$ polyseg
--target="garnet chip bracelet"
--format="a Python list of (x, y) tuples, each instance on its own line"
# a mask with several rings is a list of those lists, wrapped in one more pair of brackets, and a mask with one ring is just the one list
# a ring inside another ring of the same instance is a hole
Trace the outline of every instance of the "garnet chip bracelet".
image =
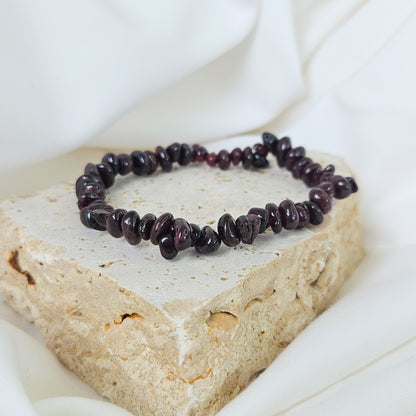
[[(279, 139), (271, 133), (264, 132), (262, 136), (263, 142), (244, 149), (236, 148), (230, 153), (224, 149), (217, 153), (208, 153), (203, 146), (174, 143), (166, 148), (159, 146), (153, 151), (135, 151), (130, 154), (105, 153), (101, 164), (87, 164), (83, 175), (75, 182), (81, 221), (85, 226), (98, 230), (107, 230), (109, 234), (116, 238), (124, 237), (130, 245), (136, 245), (142, 240), (149, 240), (154, 244), (159, 246), (162, 256), (167, 259), (172, 259), (181, 251), (194, 246), (197, 252), (203, 254), (215, 252), (222, 243), (232, 248), (240, 243), (251, 244), (259, 234), (263, 233), (270, 227), (273, 232), (277, 234), (283, 229), (289, 230), (300, 229), (309, 224), (320, 225), (332, 206), (332, 197), (342, 199), (359, 190), (353, 178), (335, 175), (335, 166), (329, 165), (324, 168), (305, 156), (305, 149), (301, 147), (292, 148), (290, 139), (286, 137)], [(192, 162), (205, 162), (210, 166), (226, 170), (232, 164), (236, 166), (241, 162), (244, 169), (261, 169), (270, 166), (266, 156), (270, 153), (275, 156), (280, 167), (289, 169), (295, 178), (302, 179), (306, 186), (311, 188), (308, 201), (296, 203), (288, 199), (284, 200), (279, 204), (269, 203), (263, 208), (251, 208), (246, 215), (241, 215), (236, 220), (227, 212), (218, 220), (217, 231), (207, 225), (202, 228), (181, 218), (174, 218), (171, 213), (165, 213), (157, 217), (153, 214), (147, 213), (141, 219), (137, 212), (123, 209), (115, 209), (105, 202), (105, 189), (113, 186), (117, 173), (123, 176), (132, 172), (140, 177), (154, 173), (160, 167), (165, 172), (171, 171), (174, 163), (185, 166)]]

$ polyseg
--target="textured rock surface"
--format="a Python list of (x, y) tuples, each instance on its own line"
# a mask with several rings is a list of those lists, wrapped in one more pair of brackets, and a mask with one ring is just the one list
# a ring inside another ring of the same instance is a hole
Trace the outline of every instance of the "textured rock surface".
[[(49, 348), (71, 369), (103, 395), (138, 415), (212, 415), (247, 385), (256, 374), (267, 366), (310, 321), (323, 311), (341, 285), (363, 257), (363, 241), (356, 194), (345, 200), (338, 201), (321, 226), (275, 235), (269, 231), (258, 237), (254, 245), (241, 245), (233, 249), (223, 246), (213, 256), (200, 256), (192, 249), (182, 253), (173, 261), (164, 260), (156, 247), (146, 242), (134, 247), (105, 233), (85, 228), (80, 222), (72, 184), (60, 184), (32, 197), (4, 201), (0, 211), (0, 289), (9, 303), (29, 320), (34, 321), (43, 335)], [(147, 178), (121, 177), (107, 195), (112, 206), (137, 210), (141, 216), (150, 211), (157, 215), (167, 211), (201, 225), (213, 223), (225, 212), (230, 212), (234, 217), (246, 213), (249, 208), (288, 198), (304, 201), (308, 193), (306, 186), (274, 166), (265, 172), (249, 172), (235, 168), (225, 172), (196, 166)], [(343, 162), (330, 157), (341, 174), (349, 172)]]

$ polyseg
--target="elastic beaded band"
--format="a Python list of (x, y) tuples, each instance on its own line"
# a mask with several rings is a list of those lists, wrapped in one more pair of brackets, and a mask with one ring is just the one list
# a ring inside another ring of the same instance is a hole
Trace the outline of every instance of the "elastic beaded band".
[[(166, 148), (159, 146), (153, 151), (135, 151), (130, 154), (105, 153), (101, 164), (87, 163), (84, 173), (75, 183), (81, 222), (87, 227), (102, 231), (107, 230), (109, 234), (116, 238), (124, 237), (131, 245), (138, 245), (142, 239), (149, 240), (154, 244), (159, 246), (162, 256), (167, 259), (173, 259), (180, 252), (193, 246), (198, 253), (205, 254), (215, 252), (222, 243), (232, 248), (241, 243), (252, 244), (257, 236), (270, 228), (277, 235), (282, 229), (291, 230), (304, 228), (307, 224), (320, 225), (332, 206), (332, 198), (342, 199), (359, 190), (354, 178), (335, 175), (335, 168), (332, 164), (323, 168), (305, 155), (305, 149), (301, 147), (292, 148), (290, 139), (286, 137), (279, 139), (271, 133), (264, 132), (262, 136), (263, 142), (244, 149), (236, 148), (230, 153), (224, 149), (217, 153), (208, 153), (203, 146), (174, 143)], [(164, 213), (158, 217), (149, 213), (140, 218), (138, 212), (115, 209), (105, 202), (105, 189), (113, 185), (117, 174), (126, 175), (132, 172), (136, 175), (143, 176), (152, 174), (160, 167), (165, 172), (171, 171), (174, 163), (185, 166), (192, 162), (205, 162), (212, 167), (217, 166), (224, 171), (232, 164), (236, 166), (241, 162), (244, 169), (262, 169), (270, 166), (266, 156), (270, 153), (275, 156), (280, 167), (289, 169), (295, 178), (300, 179), (310, 188), (309, 200), (297, 203), (287, 199), (278, 204), (269, 203), (263, 208), (251, 208), (246, 215), (239, 216), (236, 220), (227, 212), (218, 221), (217, 232), (207, 225), (201, 228), (197, 224), (188, 223), (184, 218), (174, 218), (171, 213)]]

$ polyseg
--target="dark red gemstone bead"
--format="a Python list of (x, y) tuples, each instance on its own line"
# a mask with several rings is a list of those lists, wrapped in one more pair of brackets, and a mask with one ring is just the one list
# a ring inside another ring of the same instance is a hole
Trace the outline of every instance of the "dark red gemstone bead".
[(139, 232), (139, 227), (140, 217), (136, 211), (128, 211), (123, 215), (121, 223), (121, 227), (123, 235), (129, 244), (136, 245), (140, 243), (141, 239)]
[(318, 186), (318, 188), (322, 189), (323, 191), (327, 193), (328, 196), (332, 198), (334, 195), (334, 187), (332, 183), (328, 181), (324, 181), (326, 182), (321, 182)]
[(129, 174), (133, 169), (133, 162), (132, 157), (128, 154), (122, 153), (117, 156), (118, 162), (118, 170), (119, 174), (123, 176)]
[(100, 177), (99, 171), (98, 170), (95, 164), (91, 163), (89, 163), (85, 166), (84, 173), (86, 175), (93, 175), (99, 177)]
[(302, 175), (305, 169), (313, 163), (311, 159), (307, 157), (303, 157), (298, 161), (293, 164), (292, 169), (292, 173), (293, 177), (297, 178), (301, 178)]
[(258, 216), (260, 218), (261, 222), (260, 226), (259, 233), (264, 233), (268, 227), (269, 225), (269, 212), (267, 209), (254, 207), (248, 211), (248, 215), (250, 214), (254, 214)]
[(205, 147), (198, 145), (194, 145), (192, 148), (192, 157), (194, 161), (199, 162), (203, 162), (205, 159), (206, 154), (208, 153)]
[(259, 233), (260, 232), (261, 220), (258, 215), (254, 214), (248, 214), (247, 217), (250, 222), (251, 222), (252, 226), (252, 231), (251, 238), (249, 244), (252, 244)]
[(246, 169), (250, 169), (252, 165), (253, 158), (253, 154), (251, 148), (249, 146), (245, 148), (243, 152), (243, 168)]
[(157, 218), (152, 227), (150, 235), (150, 240), (153, 244), (157, 245), (159, 243), (160, 239), (163, 235), (171, 234), (173, 229), (174, 219), (173, 215), (170, 213), (164, 213)]
[(278, 141), (278, 138), (274, 135), (273, 134), (268, 132), (264, 132), (262, 135), (262, 140), (268, 151), (273, 152), (273, 150), (275, 147)]
[[(139, 176), (143, 176), (148, 174), (150, 166), (150, 162), (149, 157), (146, 153), (139, 151), (133, 151), (131, 154), (131, 159), (133, 164), (133, 168), (132, 170), (135, 175)], [(157, 168), (157, 164), (156, 162), (156, 166)]]
[(334, 175), (332, 173), (328, 172), (323, 172), (320, 177), (319, 179), (319, 183), (330, 182), (331, 182)]
[(79, 181), (81, 182), (77, 182), (76, 190), (76, 194), (78, 198), (80, 198), (84, 195), (88, 194), (92, 194), (97, 195), (100, 199), (104, 199), (105, 197), (105, 189), (104, 184), (100, 182), (88, 181)]
[(238, 165), (243, 159), (243, 151), (239, 148), (234, 148), (230, 154), (231, 160), (234, 166)]
[(283, 137), (283, 138), (279, 140), (276, 146), (276, 152), (277, 162), (280, 167), (284, 167), (286, 160), (287, 155), (289, 151), (291, 148), (291, 142), (289, 137)]
[(254, 153), (253, 155), (252, 166), (259, 169), (263, 168), (267, 168), (269, 165), (269, 163), (265, 156), (263, 156), (257, 153)]
[(123, 232), (122, 229), (121, 224), (123, 217), (127, 212), (125, 209), (116, 209), (116, 210), (111, 213), (111, 214), (107, 216), (106, 221), (106, 229), (109, 234), (116, 238), (119, 238), (123, 236)]
[(214, 166), (216, 165), (217, 161), (217, 154), (215, 153), (208, 153), (205, 157), (205, 159), (208, 165), (213, 167)]
[(209, 226), (204, 226), (201, 230), (201, 236), (196, 243), (195, 248), (197, 252), (203, 254), (207, 254), (212, 253), (218, 250), (221, 244), (221, 240), (216, 232)]
[(303, 206), (308, 210), (310, 218), (310, 224), (314, 225), (318, 225), (322, 223), (324, 219), (324, 215), (322, 211), (320, 209), (315, 203), (308, 201), (303, 201)]
[(80, 196), (78, 199), (78, 205), (79, 209), (81, 209), (88, 206), (93, 203), (97, 201), (97, 200), (101, 200), (103, 197), (96, 194), (86, 193), (81, 195)]
[(174, 240), (171, 234), (167, 234), (167, 235), (162, 236), (159, 242), (159, 247), (161, 255), (166, 259), (170, 260), (176, 257), (178, 253), (178, 251), (176, 247), (175, 248)]
[(189, 223), (185, 219), (181, 218), (176, 218), (174, 221), (174, 245), (177, 251), (182, 251), (191, 247), (191, 227)]
[(143, 240), (147, 240), (146, 241), (150, 239), (151, 230), (155, 221), (156, 221), (156, 216), (153, 214), (149, 213), (144, 215), (141, 219), (138, 227), (140, 236)]
[(218, 222), (218, 234), (220, 238), (224, 244), (230, 247), (234, 247), (240, 243), (240, 239), (236, 224), (233, 218), (230, 214), (226, 213), (226, 214), (222, 215)]
[(295, 206), (298, 213), (299, 219), (298, 226), (295, 228), (299, 229), (303, 228), (307, 225), (308, 225), (310, 221), (310, 217), (309, 212), (301, 203), (296, 203)]
[(329, 173), (334, 174), (335, 170), (335, 166), (331, 164), (327, 165), (323, 170), (323, 173)]
[(347, 197), (351, 194), (352, 190), (350, 182), (344, 177), (343, 177), (339, 175), (336, 175), (332, 177), (331, 182), (334, 186), (334, 197), (338, 199), (343, 199)]
[(272, 203), (268, 203), (265, 207), (269, 214), (269, 225), (274, 233), (276, 234), (281, 232), (282, 228), (282, 224), (279, 211), (279, 207), (276, 204)]
[(319, 184), (319, 181), (322, 174), (322, 169), (320, 164), (316, 163), (312, 163), (312, 164), (305, 168), (302, 177), (303, 182), (309, 187), (313, 187)]
[(117, 156), (113, 153), (109, 152), (104, 155), (101, 162), (109, 165), (112, 167), (114, 174), (118, 174), (118, 160)]
[(191, 247), (194, 247), (196, 243), (199, 239), (201, 236), (201, 230), (199, 226), (196, 224), (192, 223), (190, 224), (191, 228)]
[(113, 211), (113, 208), (103, 203), (100, 204), (96, 203), (97, 204), (92, 204), (80, 210), (80, 218), (82, 223), (87, 227), (102, 231), (106, 230), (106, 219), (109, 214)]
[(217, 158), (218, 166), (221, 168), (219, 169), (225, 170), (229, 169), (231, 161), (230, 157), (229, 152), (225, 150), (221, 150), (218, 154)]
[(351, 187), (351, 192), (354, 193), (358, 191), (358, 187), (354, 178), (350, 177), (345, 177), (346, 180), (350, 183)]
[(287, 154), (286, 158), (285, 167), (290, 170), (292, 170), (295, 163), (301, 160), (305, 155), (305, 149), (302, 147), (295, 147), (297, 148), (290, 149)]
[(267, 156), (268, 152), (268, 150), (265, 144), (260, 143), (256, 143), (253, 147), (253, 153), (256, 153), (262, 156)]
[(323, 213), (323, 214), (327, 214), (331, 209), (332, 208), (332, 204), (331, 197), (323, 190), (319, 188), (312, 188), (309, 193), (309, 200), (314, 203), (320, 208)]
[(294, 229), (298, 226), (299, 218), (298, 213), (294, 204), (292, 200), (286, 199), (280, 203), (279, 207), (279, 211), (282, 223), (283, 229), (290, 230)]
[(152, 174), (157, 170), (158, 166), (158, 161), (156, 156), (154, 152), (148, 151), (143, 152), (146, 154), (149, 160), (149, 166), (148, 170), (147, 175), (151, 175)]
[(97, 165), (97, 168), (99, 172), (101, 178), (104, 184), (105, 188), (109, 188), (110, 187), (114, 184), (115, 180), (115, 174), (112, 167), (109, 164), (103, 163)]
[(172, 162), (178, 162), (179, 160), (181, 150), (181, 146), (180, 143), (176, 142), (166, 148), (166, 150)]
[(188, 165), (193, 159), (192, 156), (192, 150), (188, 144), (184, 143), (181, 146), (181, 150), (179, 160), (178, 159), (179, 165), (184, 166)]
[(252, 223), (246, 215), (240, 215), (236, 220), (236, 226), (237, 230), (242, 242), (246, 244), (252, 244), (253, 240), (252, 237), (253, 231), (253, 227)]
[(161, 167), (164, 172), (170, 172), (172, 169), (173, 165), (171, 160), (167, 152), (166, 153), (166, 149), (161, 146), (157, 146), (155, 150), (155, 154), (158, 161)]

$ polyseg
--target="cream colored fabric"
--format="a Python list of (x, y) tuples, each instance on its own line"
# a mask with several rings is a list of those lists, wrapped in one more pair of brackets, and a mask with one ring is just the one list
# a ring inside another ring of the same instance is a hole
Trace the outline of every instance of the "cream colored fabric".
[[(0, 4), (0, 138), (2, 145), (0, 167), (17, 169), (3, 175), (2, 198), (12, 191), (26, 191), (38, 172), (60, 170), (73, 173), (61, 160), (21, 171), (17, 168), (29, 161), (41, 161), (85, 144), (108, 146), (150, 146), (179, 139), (186, 141), (206, 141), (266, 127), (280, 134), (291, 134), (294, 144), (342, 155), (357, 173), (367, 238), (367, 257), (330, 309), (310, 325), (252, 385), (218, 414), (222, 416), (238, 415), (285, 416), (350, 414), (415, 415), (416, 293), (413, 259), (416, 249), (414, 208), (416, 200), (415, 178), (416, 96), (414, 40), (416, 36), (416, 2), (412, 0), (329, 1), (321, 0), (283, 1), (171, 2), (132, 3), (119, 1), (97, 2), (39, 2), (35, 8), (29, 1), (5, 1)], [(101, 401), (75, 378), (67, 376), (45, 349), (7, 323), (0, 324), (0, 407), (12, 415), (115, 414), (119, 413)], [(15, 317), (5, 305), (1, 306), (0, 317), (34, 335), (35, 330)], [(224, 147), (231, 149), (239, 138), (225, 140)], [(43, 382), (46, 369), (52, 369), (48, 383)], [(51, 174), (44, 184), (57, 180)]]

